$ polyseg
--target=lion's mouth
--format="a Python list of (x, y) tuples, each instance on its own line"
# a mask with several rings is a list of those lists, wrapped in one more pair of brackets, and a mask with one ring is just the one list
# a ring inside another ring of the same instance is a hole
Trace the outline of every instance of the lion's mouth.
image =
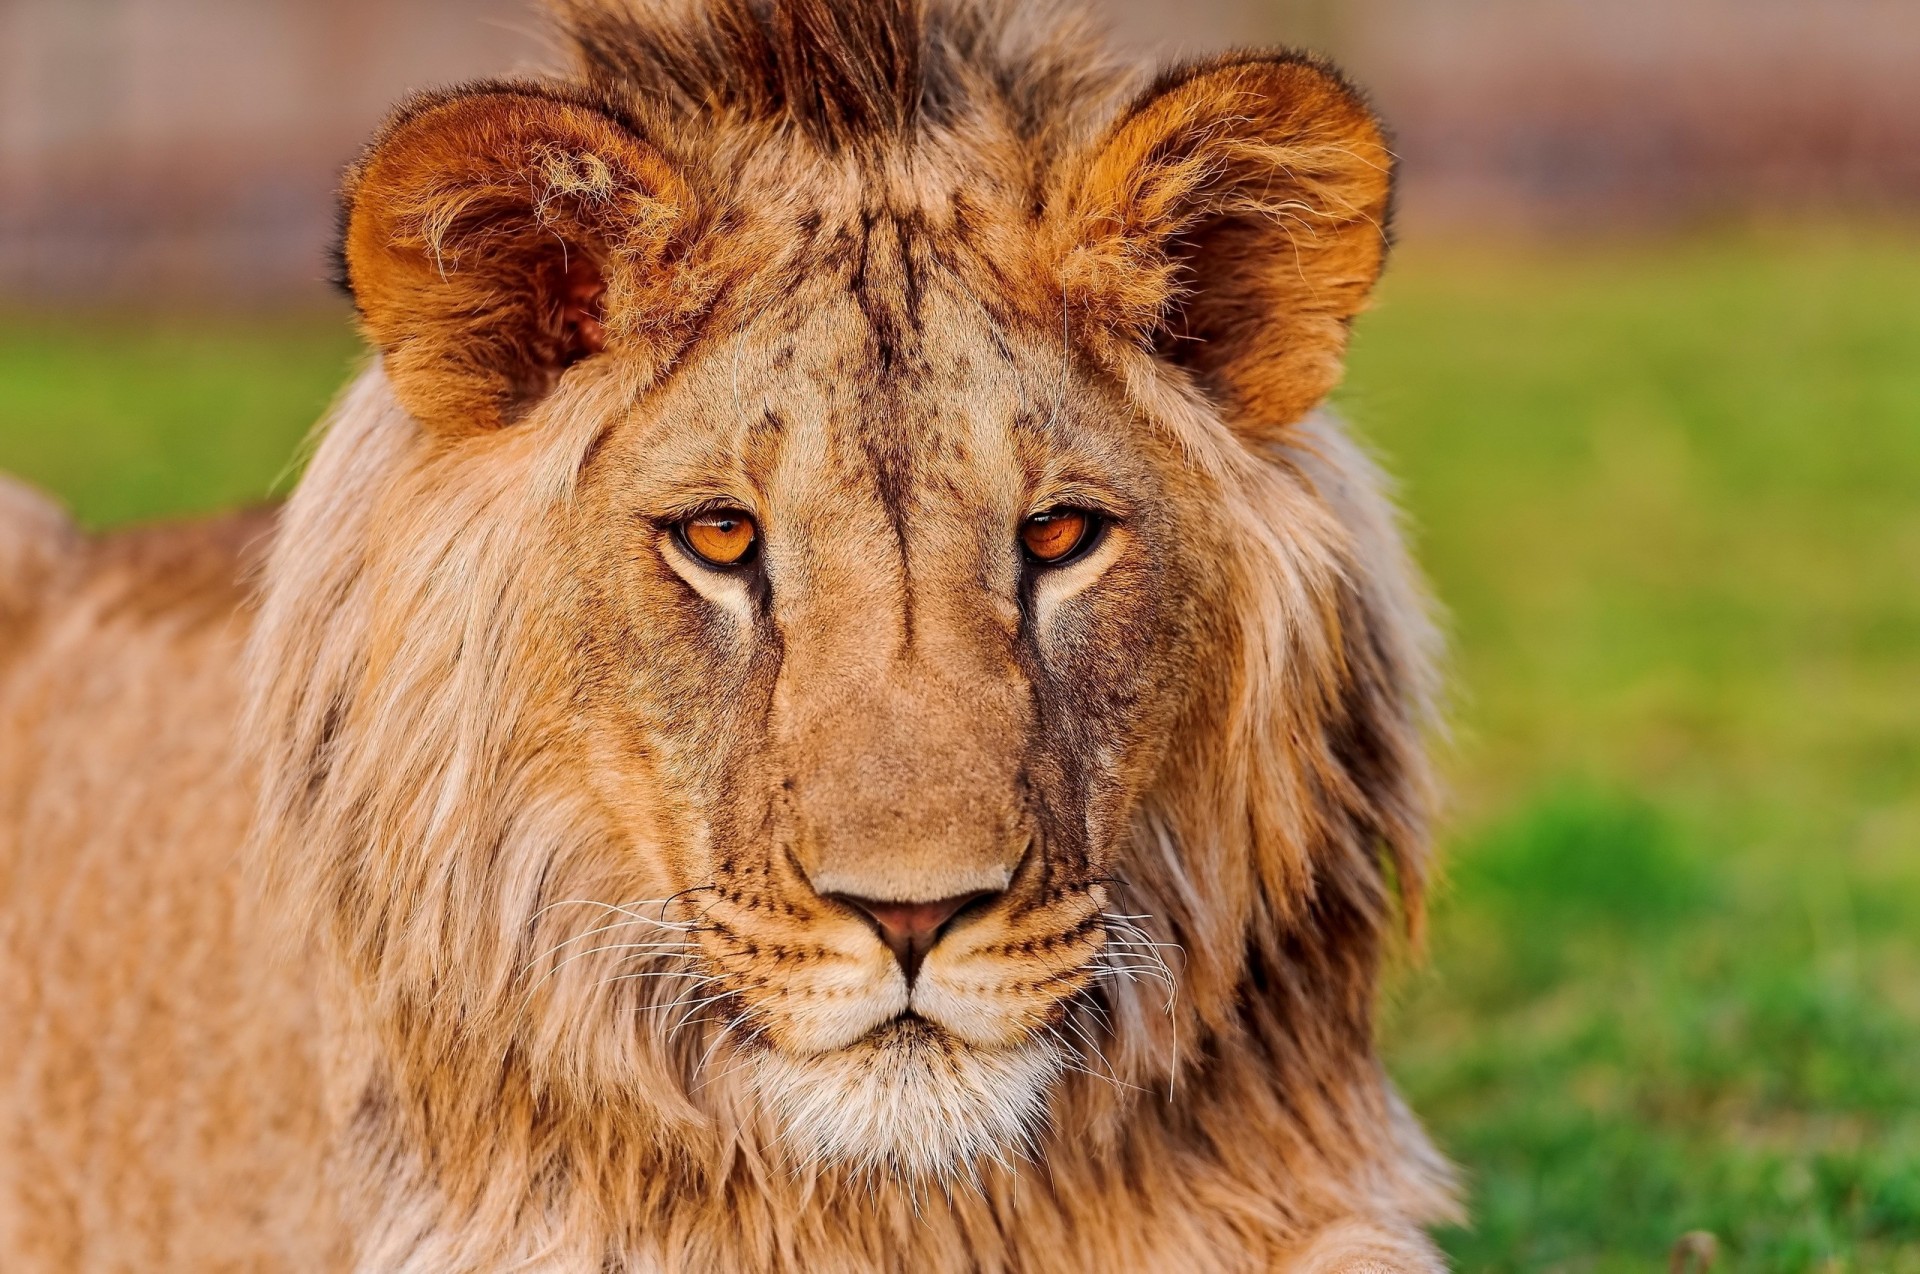
[(846, 1046), (831, 1052), (844, 1057), (884, 1058), (888, 1067), (912, 1067), (916, 1061), (927, 1063), (958, 1053), (970, 1052), (973, 1046), (947, 1028), (910, 1008), (876, 1025), (864, 1035)]
[(950, 1039), (950, 1033), (936, 1023), (924, 1017), (913, 1008), (909, 1008), (876, 1026), (859, 1043), (884, 1047), (933, 1039)]

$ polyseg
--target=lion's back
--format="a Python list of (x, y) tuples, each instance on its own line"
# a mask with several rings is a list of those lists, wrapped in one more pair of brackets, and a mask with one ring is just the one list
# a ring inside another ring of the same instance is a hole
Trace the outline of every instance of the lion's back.
[(91, 538), (80, 535), (48, 501), (0, 481), (0, 1021), (0, 1269), (258, 1268), (268, 1242), (304, 1246), (298, 1233), (276, 1235), (299, 1174), (317, 1175), (308, 1148), (316, 1139), (307, 1048), (311, 1010), (259, 937), (239, 868), (253, 797), (233, 750), (247, 614), (245, 577), (273, 526), (268, 515), (250, 514)]
[(35, 489), (0, 473), (0, 669), (4, 666), (11, 650), (24, 640), (58, 575), (74, 560), (80, 541), (78, 531), (62, 509)]

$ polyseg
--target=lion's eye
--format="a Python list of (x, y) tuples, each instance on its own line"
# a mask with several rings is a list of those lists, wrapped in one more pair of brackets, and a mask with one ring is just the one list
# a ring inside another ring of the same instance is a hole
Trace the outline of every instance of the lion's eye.
[(1090, 546), (1097, 536), (1100, 524), (1099, 516), (1085, 509), (1057, 508), (1028, 518), (1021, 527), (1020, 538), (1027, 557), (1034, 562), (1050, 565), (1063, 564)]
[(679, 522), (677, 529), (682, 544), (696, 557), (706, 564), (717, 567), (738, 566), (750, 560), (757, 546), (757, 527), (751, 516), (738, 509), (722, 509), (699, 514)]

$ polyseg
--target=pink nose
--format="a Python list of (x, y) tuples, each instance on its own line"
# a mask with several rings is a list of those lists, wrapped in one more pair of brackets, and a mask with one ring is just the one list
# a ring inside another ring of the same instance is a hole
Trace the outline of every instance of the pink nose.
[(910, 984), (926, 954), (938, 941), (955, 915), (973, 903), (994, 896), (993, 891), (979, 891), (930, 902), (886, 902), (846, 895), (834, 895), (836, 900), (861, 912), (868, 918), (901, 965)]

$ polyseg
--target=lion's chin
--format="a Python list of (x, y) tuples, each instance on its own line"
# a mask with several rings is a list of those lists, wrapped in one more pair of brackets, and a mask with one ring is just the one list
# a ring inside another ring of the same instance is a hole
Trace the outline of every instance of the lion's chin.
[(1048, 1091), (1063, 1069), (1062, 1053), (1049, 1040), (1034, 1040), (1013, 1048), (989, 1050), (970, 1046), (925, 1021), (909, 1018), (889, 1022), (852, 1046), (821, 1055), (798, 1057), (771, 1050), (760, 1053), (750, 1071), (753, 1093), (780, 1122), (782, 1145), (803, 1162), (838, 1165), (858, 1174), (880, 1174), (911, 1179), (952, 1175), (983, 1159), (1005, 1160), (1029, 1154), (1036, 1130), (1045, 1116)]

